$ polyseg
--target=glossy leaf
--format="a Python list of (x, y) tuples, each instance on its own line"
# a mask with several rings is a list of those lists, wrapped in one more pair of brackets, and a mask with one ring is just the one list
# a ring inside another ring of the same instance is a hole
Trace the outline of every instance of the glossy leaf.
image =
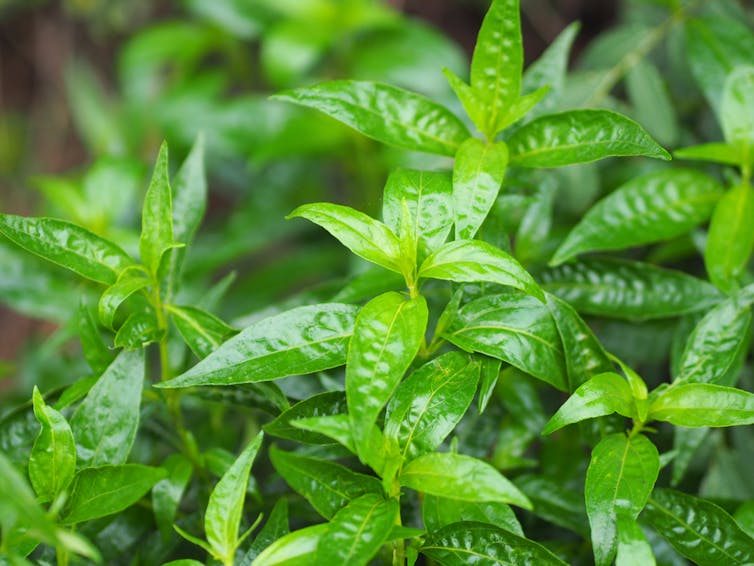
[(591, 251), (621, 249), (669, 239), (682, 235), (709, 218), (722, 193), (720, 185), (711, 177), (693, 170), (674, 169), (651, 173), (631, 179), (592, 207), (571, 232), (552, 258), (551, 264), (556, 265), (582, 253)]
[(631, 389), (626, 379), (616, 373), (608, 372), (596, 375), (581, 385), (560, 408), (547, 424), (541, 434), (549, 434), (567, 425), (584, 420), (617, 413), (630, 418), (636, 416), (636, 410)]
[(138, 350), (142, 349), (151, 343), (158, 342), (164, 334), (165, 330), (159, 328), (156, 318), (153, 312), (148, 311), (146, 312), (137, 312), (130, 315), (124, 322), (118, 330), (114, 339), (114, 346), (117, 348), (123, 348), (126, 350)]
[(354, 439), (360, 455), (365, 459), (367, 439), (379, 413), (389, 399), (417, 353), (424, 338), (428, 315), (426, 300), (422, 296), (408, 300), (398, 293), (390, 292), (379, 296), (368, 303), (357, 316), (351, 341), (349, 346), (346, 367), (346, 391), (348, 407)]
[(97, 374), (101, 374), (113, 360), (113, 353), (105, 344), (100, 333), (97, 321), (85, 302), (81, 301), (78, 316), (78, 332), (81, 343), (82, 352), (88, 364)]
[(116, 282), (105, 290), (101, 296), (98, 305), (98, 314), (100, 322), (109, 329), (113, 329), (114, 319), (119, 306), (133, 294), (147, 287), (151, 282), (137, 270), (127, 269), (121, 273)]
[(423, 365), (401, 382), (387, 406), (384, 429), (386, 437), (394, 439), (398, 444), (403, 460), (408, 460), (437, 448), (452, 431), (464, 415), (473, 400), (479, 378), (480, 364), (469, 356), (456, 352), (449, 352)]
[(305, 430), (294, 425), (293, 421), (318, 417), (345, 414), (347, 410), (345, 394), (341, 391), (330, 391), (315, 395), (301, 401), (283, 412), (272, 421), (264, 425), (264, 429), (268, 434), (285, 439), (311, 444), (331, 444), (332, 440), (325, 436)]
[(520, 222), (514, 238), (517, 259), (524, 264), (538, 262), (543, 259), (544, 249), (551, 231), (556, 188), (555, 183), (542, 183), (533, 201), (528, 207)]
[(0, 233), (26, 250), (56, 264), (66, 268), (88, 279), (105, 284), (113, 284), (122, 270), (134, 264), (133, 260), (116, 244), (104, 239), (85, 229), (65, 221), (49, 218), (37, 218), (0, 214)]
[(472, 239), (487, 216), (497, 197), (506, 172), (508, 161), (508, 147), (502, 142), (486, 144), (475, 138), (470, 138), (462, 143), (455, 156), (453, 171), (453, 205), (456, 239)]
[(579, 534), (585, 538), (589, 538), (589, 530), (584, 501), (583, 493), (563, 485), (558, 477), (554, 478), (542, 475), (528, 475), (516, 479), (516, 484), (527, 496), (532, 501), (534, 514), (550, 522)]
[(228, 385), (272, 380), (289, 375), (312, 373), (342, 365), (346, 358), (346, 349), (358, 308), (354, 306), (334, 303), (315, 305), (296, 308), (254, 323), (237, 335), (224, 343), (210, 355), (181, 376), (159, 385), (165, 387), (185, 387), (201, 385)]
[(479, 391), (478, 402), (478, 410), (480, 414), (483, 413), (493, 396), (499, 377), (502, 364), (500, 360), (488, 356), (480, 355), (478, 357), (480, 365)]
[(450, 453), (429, 453), (418, 457), (404, 466), (399, 479), (401, 485), (427, 494), (473, 502), (482, 502), (493, 501), (513, 504), (527, 509), (531, 509), (531, 504), (525, 495), (491, 465), (481, 460), (468, 456)]
[(193, 469), (191, 462), (181, 454), (172, 454), (162, 463), (162, 468), (166, 470), (167, 476), (156, 483), (152, 489), (152, 505), (156, 521), (163, 541), (168, 541), (173, 531), (172, 526), (177, 514), (178, 509), (191, 476)]
[(218, 348), (229, 337), (237, 333), (237, 331), (209, 312), (193, 306), (177, 306), (171, 305), (167, 307), (172, 316), (172, 319), (184, 340), (195, 355), (201, 359), (205, 358)]
[(544, 116), (527, 124), (516, 131), (508, 141), (511, 165), (523, 167), (546, 168), (589, 162), (612, 156), (643, 156), (667, 160), (671, 156), (656, 143), (642, 127), (628, 118), (612, 111), (602, 110), (574, 110), (566, 112)]
[(484, 132), (487, 128), (486, 124), (487, 114), (487, 104), (483, 93), (474, 89), (449, 69), (443, 67), (443, 73), (456, 96), (461, 103), (466, 113), (480, 132)]
[(616, 560), (616, 566), (655, 566), (656, 562), (650, 545), (636, 520), (631, 517), (627, 514), (619, 511), (617, 515), (618, 541)]
[(138, 426), (145, 367), (143, 351), (123, 351), (116, 358), (94, 385), (73, 415), (70, 422), (76, 441), (79, 467), (100, 466), (106, 464), (121, 464), (125, 462), (133, 444)]
[(316, 109), (378, 141), (402, 148), (449, 156), (453, 156), (459, 144), (469, 136), (464, 124), (446, 108), (419, 95), (387, 84), (346, 80), (322, 83), (312, 87), (295, 89), (273, 96), (278, 100), (282, 100)]
[(558, 332), (548, 308), (535, 298), (516, 292), (495, 295), (488, 295), (464, 305), (443, 337), (465, 351), (478, 352), (504, 361), (562, 390), (568, 389), (562, 346)]
[(378, 494), (383, 492), (380, 482), (374, 477), (354, 472), (339, 464), (294, 453), (282, 451), (273, 446), (270, 450), (270, 458), (276, 470), (297, 493), (301, 494), (325, 519), (330, 519), (342, 508), (354, 499), (368, 493)]
[(518, 535), (523, 536), (523, 530), (514, 512), (507, 504), (496, 502), (470, 502), (451, 499), (435, 495), (425, 495), (422, 504), (422, 516), (426, 527), (431, 533), (451, 524), (463, 521), (472, 521), (492, 524)]
[(746, 425), (754, 423), (754, 394), (736, 388), (704, 383), (690, 383), (672, 386), (658, 395), (649, 407), (649, 418), (669, 422), (677, 426), (692, 427), (710, 426), (715, 427)]
[(721, 508), (709, 501), (669, 489), (655, 489), (642, 517), (679, 552), (700, 566), (714, 566), (722, 564), (745, 564), (754, 561), (754, 540), (742, 531), (733, 518)]
[(445, 566), (464, 566), (469, 564), (469, 560), (473, 559), (473, 563), (480, 566), (493, 566), (501, 564), (535, 564), (543, 566), (565, 566), (563, 562), (542, 545), (494, 525), (476, 522), (462, 522), (449, 525), (429, 535), (420, 551), (431, 559)]
[(643, 319), (666, 318), (708, 309), (720, 300), (721, 295), (714, 287), (703, 281), (678, 271), (660, 268), (644, 263), (615, 259), (585, 259), (543, 271), (538, 275), (542, 288), (566, 301), (580, 313), (624, 319)]
[(731, 165), (737, 165), (745, 161), (745, 160), (738, 147), (725, 143), (707, 143), (678, 149), (673, 152), (673, 156), (678, 159), (684, 159), (706, 161)]
[(386, 225), (360, 212), (349, 207), (327, 203), (315, 203), (300, 206), (285, 218), (303, 217), (317, 224), (325, 229), (355, 254), (369, 261), (393, 271), (401, 273), (400, 250), (398, 238)]
[(345, 507), (335, 514), (319, 541), (317, 547), (317, 561), (322, 564), (345, 564), (357, 566), (365, 566), (388, 539), (400, 511), (398, 501), (394, 499), (386, 500), (382, 495), (367, 493), (353, 500)]
[(339, 443), (355, 454), (357, 453), (351, 429), (350, 417), (346, 414), (339, 414), (327, 416), (312, 417), (291, 421), (290, 425), (303, 430), (322, 435)]
[(284, 536), (290, 532), (289, 526), (288, 507), (287, 499), (280, 497), (276, 502), (270, 513), (266, 522), (254, 539), (250, 546), (237, 566), (250, 566), (255, 558), (265, 549), (278, 539)]
[(76, 474), (71, 485), (69, 498), (61, 520), (63, 524), (75, 524), (117, 513), (131, 506), (144, 496), (157, 482), (166, 476), (165, 470), (138, 464), (122, 464), (124, 465), (106, 466), (83, 469)]
[(142, 215), (142, 229), (139, 244), (139, 248), (142, 262), (154, 277), (158, 274), (163, 254), (174, 245), (172, 219), (172, 192), (169, 181), (167, 144), (163, 142), (156, 161), (152, 178), (144, 200)]
[(313, 564), (317, 557), (317, 548), (319, 541), (328, 529), (329, 524), (320, 524), (301, 529), (287, 534), (272, 543), (252, 562), (252, 566), (305, 566)]
[(54, 500), (61, 492), (67, 488), (73, 478), (76, 466), (76, 446), (71, 428), (63, 415), (45, 403), (41, 394), (35, 385), (33, 393), (33, 402), (34, 414), (41, 427), (33, 445), (28, 466), (29, 478), (40, 502), (49, 502)]
[(754, 144), (754, 106), (754, 66), (739, 66), (727, 77), (724, 87), (721, 105), (720, 118), (721, 124), (726, 141), (732, 144), (741, 144), (749, 146)]
[(711, 281), (724, 291), (730, 291), (736, 288), (739, 279), (743, 274), (754, 247), (754, 230), (750, 221), (754, 214), (754, 195), (751, 186), (740, 184), (728, 190), (716, 206), (711, 219), (704, 256), (706, 269)]
[(631, 519), (635, 519), (644, 507), (651, 492), (658, 475), (660, 467), (659, 455), (654, 445), (643, 434), (629, 438), (620, 432), (603, 438), (593, 451), (586, 477), (585, 488), (586, 508), (591, 528), (592, 545), (597, 566), (608, 566), (612, 561), (618, 548), (618, 536), (617, 515), (622, 512)]
[(497, 129), (502, 130), (514, 124), (529, 114), (539, 103), (546, 95), (549, 90), (549, 85), (546, 85), (528, 94), (521, 96), (513, 102), (502, 120), (499, 120)]

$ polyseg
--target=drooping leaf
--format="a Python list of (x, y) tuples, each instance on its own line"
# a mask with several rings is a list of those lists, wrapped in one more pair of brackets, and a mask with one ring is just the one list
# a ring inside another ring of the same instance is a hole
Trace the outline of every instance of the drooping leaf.
[(652, 402), (649, 409), (649, 418), (669, 422), (677, 426), (692, 427), (720, 427), (745, 425), (754, 423), (754, 394), (740, 389), (705, 383), (683, 383), (679, 385), (674, 385), (663, 391)]
[(324, 416), (345, 414), (347, 409), (345, 394), (341, 391), (330, 391), (315, 395), (301, 401), (283, 412), (263, 427), (268, 434), (285, 439), (311, 444), (331, 444), (332, 440), (320, 434), (310, 432), (294, 425), (293, 421)]
[(213, 314), (199, 308), (190, 305), (182, 306), (171, 305), (167, 307), (172, 316), (172, 319), (184, 340), (198, 358), (205, 358), (218, 348), (229, 337), (238, 332)]
[(167, 144), (163, 142), (156, 161), (153, 176), (145, 196), (142, 214), (142, 229), (139, 244), (139, 248), (142, 262), (153, 276), (157, 276), (162, 258), (164, 253), (174, 245), (174, 240), (172, 220), (172, 192), (169, 181)]
[(316, 564), (318, 543), (328, 528), (329, 524), (318, 524), (294, 531), (285, 535), (271, 543), (267, 548), (260, 553), (252, 563), (252, 566), (304, 566)]
[(511, 165), (523, 167), (558, 167), (579, 163), (584, 163), (612, 156), (644, 156), (666, 160), (670, 159), (670, 155), (656, 143), (642, 127), (628, 118), (612, 111), (602, 110), (573, 110), (538, 118), (518, 129), (508, 141), (508, 146)]
[(191, 476), (193, 469), (191, 462), (181, 454), (172, 454), (162, 463), (162, 468), (166, 470), (167, 476), (156, 483), (152, 489), (152, 505), (156, 521), (163, 541), (167, 541), (173, 531), (172, 526), (177, 514), (180, 503)]
[(299, 307), (254, 323), (237, 335), (224, 343), (215, 351), (184, 374), (159, 386), (172, 388), (205, 385), (228, 385), (272, 380), (289, 375), (313, 373), (342, 365), (346, 358), (346, 349), (352, 330), (358, 307), (335, 303), (327, 303), (316, 305)]
[(438, 530), (450, 524), (465, 521), (471, 521), (487, 523), (500, 527), (523, 537), (523, 530), (513, 510), (506, 503), (492, 502), (470, 502), (433, 495), (426, 494), (423, 499), (422, 506), (422, 515), (425, 526), (430, 532)]
[(278, 94), (272, 98), (286, 101), (316, 109), (378, 141), (402, 148), (449, 156), (453, 156), (459, 144), (470, 136), (463, 123), (446, 108), (419, 95), (396, 87), (380, 83), (345, 80), (327, 82), (307, 88), (301, 88)]

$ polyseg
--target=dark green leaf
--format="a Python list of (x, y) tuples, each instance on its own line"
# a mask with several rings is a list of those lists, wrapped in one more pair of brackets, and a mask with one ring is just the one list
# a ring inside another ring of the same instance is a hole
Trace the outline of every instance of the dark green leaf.
[(754, 423), (754, 394), (736, 388), (704, 383), (690, 383), (672, 386), (661, 392), (651, 404), (649, 410), (649, 418), (669, 422), (677, 426), (692, 427), (702, 427), (706, 426), (717, 427), (745, 425)]
[(447, 498), (435, 495), (425, 495), (422, 504), (422, 515), (425, 526), (429, 531), (436, 531), (450, 524), (465, 521), (473, 521), (491, 524), (523, 537), (523, 530), (514, 512), (507, 504), (496, 502), (470, 502)]
[(492, 397), (499, 378), (501, 367), (501, 360), (482, 355), (478, 355), (480, 366), (480, 380), (478, 402), (478, 410), (480, 414), (483, 413)]
[(115, 283), (107, 288), (101, 296), (98, 305), (98, 314), (100, 322), (107, 328), (112, 329), (116, 313), (120, 305), (130, 296), (148, 286), (150, 282), (138, 268), (123, 270)]
[(238, 566), (250, 566), (253, 560), (265, 549), (276, 540), (289, 533), (289, 528), (288, 505), (287, 499), (281, 497), (274, 505), (265, 524), (257, 535), (240, 562)]
[(176, 517), (177, 511), (193, 470), (191, 462), (181, 454), (172, 454), (163, 462), (162, 466), (167, 472), (167, 476), (156, 483), (152, 489), (152, 505), (156, 521), (163, 540), (168, 540), (173, 531), (172, 525)]
[(552, 523), (573, 531), (581, 535), (586, 539), (589, 535), (589, 527), (584, 502), (583, 494), (562, 485), (561, 478), (552, 479), (546, 476), (527, 475), (516, 479), (516, 484), (527, 496), (533, 504), (533, 513)]
[(234, 335), (237, 331), (209, 312), (193, 306), (177, 306), (171, 305), (167, 307), (172, 316), (172, 319), (184, 340), (198, 358), (206, 358), (224, 342), (229, 336)]
[(117, 348), (123, 348), (126, 350), (139, 350), (151, 343), (158, 342), (166, 332), (159, 328), (154, 312), (148, 311), (146, 312), (137, 312), (130, 315), (124, 322), (116, 334), (114, 340), (114, 346)]
[(556, 189), (556, 185), (552, 183), (542, 183), (533, 201), (528, 207), (520, 222), (514, 238), (516, 255), (517, 259), (525, 265), (542, 260), (552, 223), (553, 211)]
[(301, 401), (285, 411), (272, 421), (264, 425), (264, 429), (268, 434), (285, 439), (311, 444), (331, 444), (332, 440), (326, 436), (308, 431), (294, 425), (292, 421), (318, 417), (345, 414), (347, 410), (345, 394), (340, 391), (331, 391), (315, 395)]
[(153, 276), (157, 276), (163, 254), (174, 245), (172, 218), (172, 193), (169, 181), (167, 144), (163, 141), (155, 164), (153, 176), (145, 196), (142, 214), (142, 227), (139, 245), (142, 262)]
[(78, 328), (79, 338), (81, 342), (82, 352), (92, 370), (101, 374), (113, 360), (113, 353), (104, 343), (99, 331), (98, 324), (89, 308), (83, 300), (79, 307)]

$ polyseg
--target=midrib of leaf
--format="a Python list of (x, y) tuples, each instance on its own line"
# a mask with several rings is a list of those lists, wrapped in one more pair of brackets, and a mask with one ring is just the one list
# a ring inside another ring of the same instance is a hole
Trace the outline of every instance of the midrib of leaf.
[(381, 502), (377, 500), (371, 507), (364, 518), (360, 525), (349, 549), (346, 558), (345, 564), (350, 564), (350, 560), (354, 553), (358, 543), (365, 528), (368, 523), (370, 518), (374, 513), (375, 509), (379, 506)]
[(596, 147), (607, 146), (612, 144), (616, 145), (640, 148), (647, 147), (642, 144), (624, 139), (618, 139), (616, 140), (610, 140), (559, 145), (555, 147), (546, 147), (536, 148), (523, 153), (516, 154), (510, 157), (510, 162), (514, 164), (524, 158), (550, 152), (554, 154), (567, 150), (578, 149), (585, 147)]
[[(742, 192), (743, 199), (738, 199), (735, 209), (735, 232), (739, 233), (743, 217), (743, 208), (740, 201), (750, 198), (749, 192), (751, 189), (747, 186), (745, 191)], [(724, 257), (725, 261), (724, 263), (726, 270), (730, 269), (731, 262), (731, 258), (734, 247), (731, 242), (725, 248)]]
[(466, 326), (450, 335), (459, 335), (465, 332), (473, 330), (490, 329), (497, 329), (509, 332), (512, 334), (520, 334), (528, 337), (543, 344), (557, 353), (562, 353), (562, 351), (556, 346), (544, 339), (527, 331), (503, 325), (476, 325), (472, 326)]
[(323, 482), (305, 468), (300, 467), (293, 463), (287, 462), (287, 466), (288, 465), (302, 475), (306, 477), (316, 481), (318, 485), (327, 490), (339, 496), (345, 500), (349, 502), (352, 498), (344, 492), (339, 491), (326, 482)]
[(214, 340), (211, 335), (204, 330), (204, 328), (197, 324), (192, 317), (187, 317), (182, 310), (175, 308), (168, 307), (171, 312), (175, 315), (179, 317), (186, 322), (201, 336), (211, 344), (215, 348), (219, 347), (223, 343)]
[[(141, 482), (135, 481), (128, 484), (125, 484), (111, 490), (100, 492), (88, 499), (85, 499), (78, 505), (79, 509), (83, 507), (88, 506), (93, 502), (97, 500), (120, 492), (125, 491), (136, 485), (140, 485)], [(63, 519), (64, 523), (67, 519)]]
[(459, 554), (466, 554), (479, 557), (485, 559), (489, 559), (493, 564), (507, 566), (517, 566), (515, 562), (503, 561), (500, 557), (472, 550), (473, 549), (466, 549), (454, 547), (434, 546), (423, 546), (421, 550), (430, 549), (434, 549), (458, 553)]
[[(359, 240), (364, 241), (372, 247), (371, 251), (382, 258), (385, 263), (381, 266), (400, 273), (399, 263), (396, 260), (381, 249), (375, 246), (371, 240), (361, 232), (349, 224), (332, 215), (330, 215), (325, 212), (318, 212), (317, 215), (321, 215), (329, 220), (337, 222), (343, 228), (352, 235), (356, 235)], [(367, 260), (374, 262), (374, 260)]]

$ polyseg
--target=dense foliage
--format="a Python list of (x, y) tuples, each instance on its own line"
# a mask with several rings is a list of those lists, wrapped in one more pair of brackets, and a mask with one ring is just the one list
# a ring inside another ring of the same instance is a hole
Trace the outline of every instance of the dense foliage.
[[(122, 53), (123, 97), (107, 112), (84, 67), (71, 68), (69, 86), (83, 136), (104, 155), (81, 176), (37, 180), (55, 217), (0, 214), (1, 299), (16, 310), (60, 325), (44, 343), (31, 345), (17, 371), (34, 392), (0, 419), (0, 563), (231, 565), (502, 564), (744, 564), (754, 562), (754, 487), (751, 483), (754, 403), (749, 362), (754, 291), (749, 265), (754, 243), (754, 38), (746, 12), (733, 2), (634, 1), (625, 23), (600, 37), (584, 52), (578, 71), (566, 70), (578, 25), (568, 26), (539, 59), (525, 69), (518, 0), (493, 0), (481, 26), (468, 73), (455, 48), (436, 33), (370, 1), (323, 1), (244, 10), (232, 2), (189, 2), (197, 22), (164, 24), (137, 35)], [(260, 37), (262, 68), (277, 93), (269, 103), (257, 95), (226, 98), (243, 42)], [(204, 165), (231, 186), (265, 178), (271, 183), (202, 233), (209, 194)], [(143, 199), (139, 232), (132, 215), (142, 173), (135, 156), (157, 122), (180, 149), (197, 137), (179, 168), (162, 143)], [(335, 156), (348, 183), (365, 183), (351, 206), (307, 199), (299, 189), (327, 198), (321, 151)], [(236, 280), (234, 260), (263, 248), (282, 257)], [(454, 100), (426, 67), (438, 52), (449, 58), (444, 72)], [(422, 94), (405, 88), (415, 75), (434, 77)], [(229, 58), (207, 71), (205, 56), (218, 51)], [(411, 65), (390, 59), (417, 44)], [(296, 200), (287, 225), (274, 213)], [(345, 276), (323, 280), (345, 266)], [(168, 61), (175, 76), (161, 76)]]

